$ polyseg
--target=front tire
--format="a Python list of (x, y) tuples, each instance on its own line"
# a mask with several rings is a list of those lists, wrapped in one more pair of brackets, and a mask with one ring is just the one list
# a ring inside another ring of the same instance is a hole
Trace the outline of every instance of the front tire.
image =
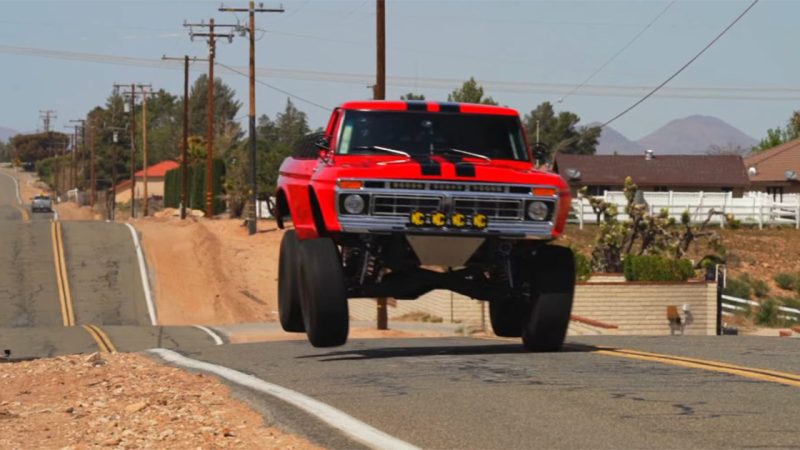
[(494, 334), (501, 337), (521, 337), (526, 320), (528, 315), (527, 306), (520, 298), (515, 301), (510, 301), (490, 300), (489, 304), (490, 320)]
[(546, 245), (539, 248), (532, 260), (533, 266), (530, 314), (522, 332), (522, 339), (524, 347), (528, 350), (534, 352), (554, 352), (561, 349), (567, 333), (573, 301), (575, 284), (575, 269), (574, 256), (570, 248), (552, 245)]
[(299, 242), (300, 258), (299, 274), (300, 300), (305, 329), (309, 342), (315, 347), (329, 347), (342, 345), (346, 342), (349, 330), (349, 315), (345, 282), (338, 250), (336, 246), (330, 238), (319, 238)]
[(285, 232), (280, 244), (278, 288), (279, 317), (282, 328), (288, 332), (301, 332), (305, 331), (300, 301), (299, 274), (299, 241), (294, 230), (290, 230)]

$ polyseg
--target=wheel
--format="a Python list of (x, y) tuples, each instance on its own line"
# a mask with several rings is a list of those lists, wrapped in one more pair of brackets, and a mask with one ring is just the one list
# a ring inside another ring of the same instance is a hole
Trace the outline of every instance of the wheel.
[(506, 337), (521, 337), (523, 328), (528, 315), (528, 307), (520, 298), (515, 301), (509, 301), (491, 300), (489, 304), (490, 320), (493, 331), (497, 336)]
[(279, 317), (282, 328), (288, 332), (305, 332), (300, 302), (299, 279), (299, 242), (294, 230), (289, 230), (283, 236), (280, 247), (279, 263), (278, 286)]
[(349, 314), (344, 277), (337, 247), (330, 238), (318, 238), (299, 242), (300, 257), (299, 274), (300, 300), (303, 320), (308, 339), (314, 347), (329, 347), (342, 345), (346, 342), (349, 330)]
[(538, 249), (532, 261), (531, 287), (531, 304), (530, 313), (523, 328), (522, 337), (523, 345), (527, 350), (535, 352), (552, 352), (560, 350), (565, 339), (569, 323), (573, 300), (575, 284), (575, 272), (574, 255), (569, 248), (551, 245), (545, 245)]

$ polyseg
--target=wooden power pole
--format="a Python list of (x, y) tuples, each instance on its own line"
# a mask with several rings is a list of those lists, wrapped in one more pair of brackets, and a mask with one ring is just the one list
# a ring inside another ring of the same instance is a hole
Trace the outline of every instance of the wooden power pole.
[[(374, 100), (385, 100), (385, 4), (385, 0), (376, 0), (376, 45), (377, 49), (376, 62), (376, 84), (374, 88)], [(381, 297), (377, 299), (377, 327), (380, 331), (388, 329), (388, 312), (387, 307), (388, 302), (386, 297)]]
[[(135, 218), (135, 189), (136, 181), (135, 177), (136, 169), (136, 125), (135, 102), (136, 94), (138, 96), (137, 87), (144, 92), (145, 88), (151, 88), (151, 84), (141, 84), (133, 83), (129, 85), (125, 84), (119, 84), (115, 83), (114, 86), (117, 90), (119, 87), (130, 88), (130, 91), (123, 91), (123, 95), (129, 95), (130, 99), (130, 122), (131, 150), (130, 154), (131, 164), (131, 218)], [(142, 124), (145, 129), (147, 124)]]
[(270, 9), (260, 8), (256, 8), (254, 1), (249, 1), (249, 8), (232, 8), (220, 7), (218, 11), (225, 12), (245, 12), (249, 13), (249, 128), (249, 181), (250, 185), (249, 194), (250, 202), (247, 221), (249, 234), (254, 235), (257, 231), (257, 212), (256, 208), (257, 198), (257, 190), (256, 171), (257, 165), (256, 142), (256, 111), (255, 100), (256, 96), (255, 83), (255, 12), (269, 12), (282, 13), (285, 11), (281, 8)]
[[(206, 37), (209, 50), (208, 63), (209, 61), (208, 88), (207, 122), (207, 163), (206, 196), (206, 216), (212, 218), (214, 214), (213, 189), (213, 154), (215, 103), (214, 90), (215, 81), (214, 74), (214, 64), (217, 38), (224, 37), (231, 41), (234, 36), (232, 33), (215, 33), (215, 23), (212, 17), (207, 25), (203, 21), (199, 24), (192, 24), (184, 23), (184, 26), (190, 27), (190, 38), (199, 37)], [(208, 28), (208, 33), (195, 33), (191, 27), (201, 27)], [(239, 25), (216, 25), (216, 27), (223, 27), (234, 28)]]

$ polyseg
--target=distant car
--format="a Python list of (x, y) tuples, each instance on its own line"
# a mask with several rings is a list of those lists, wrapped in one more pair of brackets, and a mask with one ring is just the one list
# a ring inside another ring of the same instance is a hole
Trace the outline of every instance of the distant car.
[(53, 212), (53, 206), (52, 201), (50, 197), (46, 195), (38, 195), (33, 198), (31, 208), (33, 212)]

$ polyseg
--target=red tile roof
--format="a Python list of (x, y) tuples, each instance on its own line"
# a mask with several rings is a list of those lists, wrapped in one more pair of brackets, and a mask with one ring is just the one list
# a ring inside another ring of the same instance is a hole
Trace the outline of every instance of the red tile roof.
[[(147, 174), (148, 178), (153, 177), (165, 177), (167, 171), (177, 168), (181, 165), (174, 161), (170, 160), (166, 160), (150, 166), (147, 169)], [(144, 178), (144, 170), (140, 170), (135, 173), (136, 178)]]
[(795, 139), (768, 150), (762, 151), (747, 157), (744, 161), (747, 168), (756, 167), (756, 173), (750, 176), (750, 180), (754, 182), (763, 182), (767, 181), (782, 182), (789, 181), (786, 177), (786, 171), (794, 171), (797, 177), (800, 178), (800, 139)]
[[(631, 177), (636, 184), (643, 187), (680, 187), (699, 188), (722, 187), (739, 188), (749, 186), (749, 181), (741, 155), (655, 155), (652, 160), (647, 160), (644, 155), (576, 155), (559, 153), (555, 158), (554, 169), (573, 185), (622, 186), (627, 175)], [(570, 180), (566, 171), (573, 168), (580, 172), (580, 179)]]

